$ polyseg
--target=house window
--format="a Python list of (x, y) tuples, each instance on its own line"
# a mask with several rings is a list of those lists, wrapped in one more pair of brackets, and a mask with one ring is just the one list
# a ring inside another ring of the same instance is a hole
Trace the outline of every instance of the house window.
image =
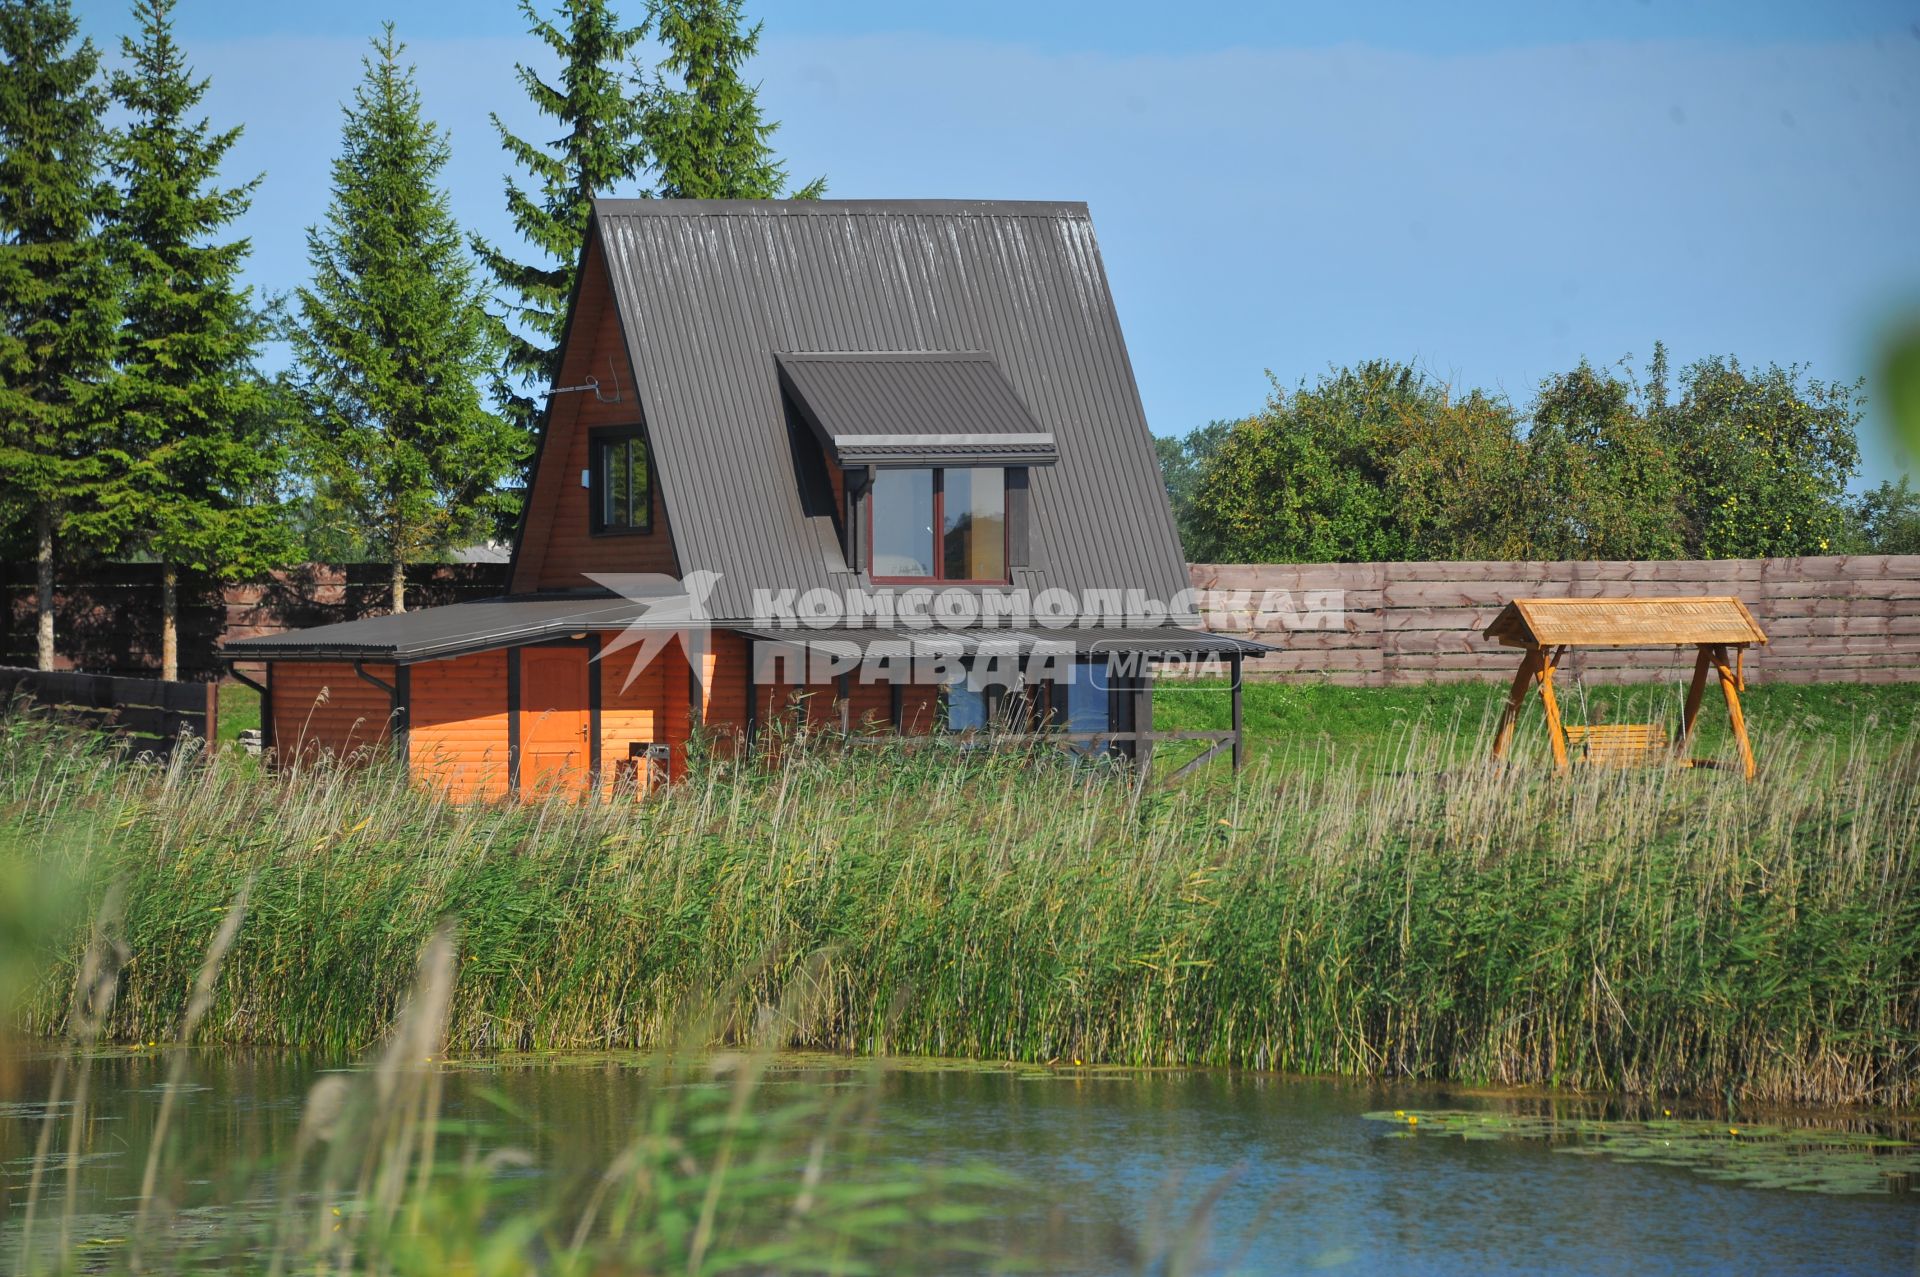
[(594, 430), (590, 435), (590, 458), (589, 477), (592, 531), (597, 534), (649, 533), (651, 529), (652, 494), (650, 457), (644, 431), (641, 427), (619, 427)]
[(1006, 473), (1003, 467), (880, 469), (875, 472), (869, 501), (871, 524), (871, 573), (877, 579), (905, 580), (920, 579), (965, 582), (1001, 582), (1008, 581), (1006, 499)]

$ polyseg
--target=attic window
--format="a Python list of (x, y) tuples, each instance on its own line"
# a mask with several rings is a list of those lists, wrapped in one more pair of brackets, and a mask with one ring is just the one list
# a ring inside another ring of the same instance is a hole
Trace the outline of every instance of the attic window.
[(937, 580), (978, 583), (1005, 583), (1008, 579), (1007, 494), (1006, 470), (998, 467), (884, 468), (875, 471), (868, 505), (871, 519), (872, 575), (876, 580)]
[(650, 455), (643, 426), (599, 428), (589, 433), (590, 464), (589, 474), (591, 529), (594, 534), (611, 535), (651, 532), (652, 503)]

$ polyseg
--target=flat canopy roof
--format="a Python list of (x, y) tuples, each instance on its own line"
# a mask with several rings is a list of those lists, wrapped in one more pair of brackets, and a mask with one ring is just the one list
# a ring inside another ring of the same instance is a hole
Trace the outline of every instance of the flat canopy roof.
[(1002, 627), (901, 629), (888, 627), (758, 628), (740, 631), (753, 638), (859, 657), (871, 650), (893, 656), (971, 655), (1000, 652), (1016, 655), (1070, 649), (1077, 654), (1092, 656), (1115, 653), (1173, 657), (1207, 655), (1258, 656), (1277, 649), (1232, 636), (1171, 626), (1073, 626), (1055, 629), (1009, 628)]
[(349, 659), (407, 662), (437, 659), (487, 649), (565, 637), (584, 630), (624, 626), (647, 612), (649, 603), (608, 596), (522, 596), (479, 600), (232, 641), (222, 646), (221, 655), (226, 660)]
[(1507, 604), (1483, 634), (1509, 647), (1601, 646), (1609, 647), (1766, 644), (1766, 635), (1743, 603), (1732, 596), (1604, 599), (1517, 599)]
[[(581, 631), (619, 629), (635, 625), (680, 630), (688, 624), (673, 594), (664, 591), (658, 613), (654, 600), (612, 596), (511, 596), (455, 604), (232, 641), (221, 647), (225, 660), (369, 660), (411, 663), (564, 637)], [(1137, 652), (1149, 655), (1262, 654), (1272, 648), (1230, 636), (1165, 626), (1077, 626), (1059, 629), (970, 628), (759, 628), (741, 631), (755, 638), (805, 645), (824, 644), (863, 654), (873, 644), (892, 643), (902, 655), (974, 654), (984, 647), (1031, 652), (1044, 643), (1069, 643), (1077, 653)]]
[(892, 464), (1051, 465), (1059, 459), (1055, 437), (1033, 418), (989, 353), (927, 352), (782, 353), (776, 356), (784, 389), (835, 461), (843, 467)]

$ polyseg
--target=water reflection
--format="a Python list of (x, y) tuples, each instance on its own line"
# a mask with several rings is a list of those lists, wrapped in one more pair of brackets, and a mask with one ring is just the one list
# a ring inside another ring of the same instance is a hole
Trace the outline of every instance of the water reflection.
[[(1920, 1197), (1831, 1197), (1714, 1183), (1681, 1168), (1558, 1155), (1538, 1140), (1407, 1139), (1361, 1114), (1385, 1107), (1542, 1111), (1544, 1102), (1211, 1072), (1114, 1073), (910, 1064), (880, 1072), (871, 1090), (871, 1136), (862, 1156), (904, 1162), (987, 1162), (1019, 1176), (1030, 1188), (1009, 1197), (995, 1227), (1000, 1240), (1054, 1272), (1125, 1273), (1184, 1237), (1204, 1218), (1201, 1270), (1260, 1272), (1912, 1272), (1920, 1258)], [(584, 1181), (603, 1168), (629, 1137), (650, 1074), (630, 1058), (479, 1061), (448, 1068), (444, 1111), (452, 1140), (528, 1149), (542, 1174)], [(272, 1202), (271, 1167), (290, 1156), (304, 1095), (323, 1067), (294, 1055), (205, 1054), (175, 1115), (179, 1144), (162, 1191), (181, 1207)], [(75, 1218), (89, 1231), (108, 1234), (131, 1210), (165, 1080), (163, 1060), (146, 1052), (96, 1056), (73, 1176)], [(16, 1061), (0, 1104), (0, 1206), (12, 1234), (24, 1203), (52, 1062)], [(797, 1057), (773, 1076), (766, 1101), (777, 1103), (783, 1088), (866, 1085), (866, 1067)], [(65, 1147), (55, 1147), (42, 1209), (64, 1210)]]

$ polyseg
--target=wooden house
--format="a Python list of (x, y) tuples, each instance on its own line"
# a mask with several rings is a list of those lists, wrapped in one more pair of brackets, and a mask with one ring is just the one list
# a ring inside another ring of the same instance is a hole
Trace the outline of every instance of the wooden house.
[(994, 721), (1063, 732), (1084, 749), (1149, 750), (1154, 669), (1172, 659), (1231, 663), (1260, 646), (1200, 631), (1170, 510), (1087, 208), (1074, 202), (597, 201), (512, 560), (510, 593), (499, 598), (231, 642), (226, 660), (264, 663), (264, 734), (281, 763), (391, 740), (416, 774), (464, 797), (613, 786), (622, 774), (679, 774), (692, 731), (750, 740), (776, 718), (863, 733), (967, 730)]

